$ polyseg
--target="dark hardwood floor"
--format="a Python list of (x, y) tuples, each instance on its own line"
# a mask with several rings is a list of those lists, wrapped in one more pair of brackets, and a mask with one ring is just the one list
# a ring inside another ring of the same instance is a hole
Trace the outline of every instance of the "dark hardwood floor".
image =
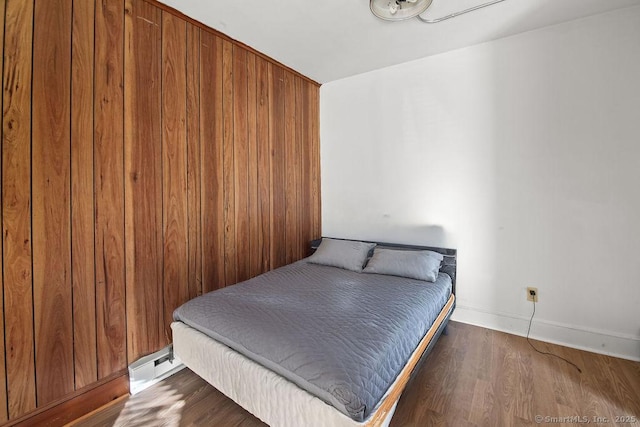
[[(640, 426), (640, 363), (534, 341), (540, 350), (553, 352), (574, 362), (583, 370), (581, 374), (572, 366), (554, 357), (538, 354), (529, 345), (524, 338), (465, 324), (450, 322), (448, 336), (442, 336), (417, 375), (404, 392), (391, 423), (391, 427), (444, 425), (451, 426), (521, 426), (541, 424), (554, 425), (599, 425)], [(118, 402), (73, 424), (77, 426), (266, 426), (191, 372), (186, 369), (137, 395)]]

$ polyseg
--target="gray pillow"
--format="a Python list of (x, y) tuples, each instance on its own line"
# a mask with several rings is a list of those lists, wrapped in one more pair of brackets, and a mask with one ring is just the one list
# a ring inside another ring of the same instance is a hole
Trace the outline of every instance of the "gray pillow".
[(444, 257), (441, 253), (433, 251), (427, 250), (411, 249), (413, 248), (405, 249), (400, 249), (396, 247), (385, 246), (383, 245), (379, 245), (375, 248), (378, 249), (385, 249), (399, 251), (417, 251), (425, 253), (430, 256), (435, 258), (440, 261), (443, 261)]
[(376, 243), (371, 243), (323, 238), (321, 243), (316, 251), (307, 260), (312, 263), (337, 267), (357, 272), (361, 272), (364, 264), (371, 249), (375, 247)]
[(398, 276), (433, 282), (436, 280), (439, 271), (441, 260), (433, 256), (435, 252), (429, 251), (407, 251), (376, 248), (372, 257), (363, 271), (365, 273), (374, 273)]

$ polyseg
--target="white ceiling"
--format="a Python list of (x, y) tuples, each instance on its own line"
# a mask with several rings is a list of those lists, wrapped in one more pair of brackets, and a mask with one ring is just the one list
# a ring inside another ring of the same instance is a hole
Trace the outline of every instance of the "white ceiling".
[[(166, 0), (160, 1), (201, 22), (271, 57), (319, 83), (324, 83), (353, 75), (538, 28), (634, 5), (640, 5), (640, 0), (510, 0), (436, 24), (424, 24), (415, 19), (403, 22), (388, 22), (380, 20), (370, 13), (368, 0)], [(423, 17), (434, 18), (482, 3), (488, 0), (435, 0)]]

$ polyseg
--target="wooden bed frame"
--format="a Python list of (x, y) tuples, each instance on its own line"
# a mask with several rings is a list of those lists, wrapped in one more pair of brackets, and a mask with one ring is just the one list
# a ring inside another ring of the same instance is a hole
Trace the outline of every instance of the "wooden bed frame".
[[(453, 249), (376, 242), (372, 242), (384, 247), (408, 250), (431, 250), (443, 254), (444, 260), (441, 269), (452, 277), (452, 294), (433, 324), (422, 339), (392, 385), (368, 419), (362, 422), (355, 422), (344, 415), (345, 423), (340, 425), (363, 427), (379, 427), (388, 425), (401, 395), (407, 385), (413, 378), (440, 336), (444, 331), (455, 306), (455, 281), (457, 258), (457, 251)], [(177, 336), (174, 331), (174, 349), (186, 365), (241, 406), (267, 423), (270, 415), (260, 413), (259, 405), (253, 405), (253, 409), (235, 399), (238, 390), (226, 390), (216, 383), (215, 379), (207, 376), (204, 371), (200, 370), (199, 362), (193, 362), (193, 366), (190, 366), (190, 356), (180, 354), (182, 349), (187, 353), (187, 346), (183, 344), (184, 340), (182, 333)], [(322, 240), (318, 239), (311, 242), (311, 250), (315, 251)], [(235, 353), (240, 359), (245, 357), (228, 348), (228, 352)], [(216, 345), (216, 341), (210, 338), (212, 347)], [(340, 412), (327, 404), (325, 405), (334, 411)], [(305, 390), (299, 389), (300, 393), (307, 393)], [(199, 332), (193, 332), (187, 331), (187, 333), (199, 334)], [(281, 377), (284, 381), (289, 382)]]
[(374, 412), (366, 424), (367, 427), (379, 427), (385, 419), (387, 413), (399, 400), (403, 391), (409, 383), (415, 376), (419, 368), (426, 358), (427, 354), (431, 351), (437, 340), (442, 333), (452, 313), (455, 306), (455, 297), (453, 293), (447, 303), (434, 323), (434, 325), (440, 325), (436, 328), (431, 328), (419, 344), (416, 350), (399, 375), (398, 380), (384, 399), (378, 410)]

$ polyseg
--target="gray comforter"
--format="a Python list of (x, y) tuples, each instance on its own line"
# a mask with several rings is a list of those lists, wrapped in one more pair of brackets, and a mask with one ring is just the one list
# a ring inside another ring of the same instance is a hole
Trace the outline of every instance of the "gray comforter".
[(239, 284), (203, 295), (188, 302), (174, 311), (174, 318), (225, 344), (282, 376), (332, 405), (355, 421), (363, 421), (369, 415), (396, 377), (449, 298), (452, 280), (445, 274), (440, 273), (435, 283), (384, 275), (358, 273), (331, 267), (311, 264), (302, 260)]

